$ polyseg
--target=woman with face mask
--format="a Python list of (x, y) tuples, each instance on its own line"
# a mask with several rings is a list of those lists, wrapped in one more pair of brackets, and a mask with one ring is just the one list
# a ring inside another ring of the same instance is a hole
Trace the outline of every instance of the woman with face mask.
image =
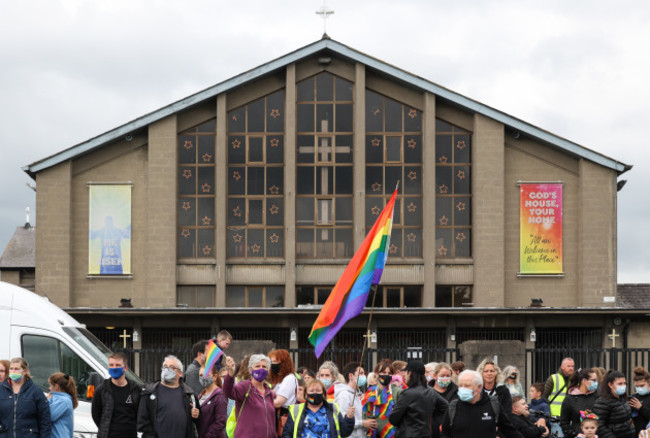
[(350, 407), (346, 413), (341, 413), (338, 405), (327, 401), (325, 384), (317, 380), (312, 382), (307, 386), (306, 403), (290, 406), (290, 414), (283, 431), (282, 438), (309, 438), (313, 437), (332, 438), (348, 437), (352, 432), (355, 424), (354, 407)]
[(49, 404), (41, 388), (34, 384), (30, 375), (27, 361), (23, 358), (17, 357), (10, 361), (8, 373), (9, 379), (0, 384), (0, 436), (23, 437), (29, 436), (50, 438), (52, 427)]
[(207, 373), (203, 368), (199, 372), (199, 382), (204, 388), (199, 398), (200, 409), (201, 413), (198, 431), (199, 438), (225, 438), (225, 430), (227, 417), (226, 414), (228, 403), (225, 394), (222, 389), (222, 383), (219, 372), (214, 365)]
[(448, 403), (459, 397), (457, 395), (458, 387), (452, 380), (453, 371), (450, 365), (446, 363), (438, 363), (433, 371), (433, 380), (435, 380), (433, 387)]
[(520, 374), (518, 370), (515, 366), (509, 365), (504, 368), (503, 373), (505, 377), (504, 384), (510, 392), (511, 397), (520, 396), (525, 398), (524, 391), (520, 382)]
[(648, 380), (650, 376), (646, 370), (642, 367), (638, 367), (633, 370), (634, 375), (633, 382), (635, 392), (628, 401), (628, 403), (632, 409), (632, 414), (637, 436), (646, 426), (650, 421), (650, 394)]
[(292, 359), (288, 351), (283, 349), (269, 351), (269, 357), (271, 361), (271, 367), (269, 375), (269, 379), (275, 394), (274, 405), (277, 410), (276, 415), (277, 419), (277, 423), (276, 427), (278, 435), (282, 435), (282, 430), (287, 420), (289, 414), (288, 407), (296, 403), (298, 388), (298, 383)]
[(329, 361), (325, 361), (319, 368), (318, 375), (318, 379), (323, 383), (327, 390), (327, 400), (330, 402), (334, 402), (335, 392), (335, 388), (339, 383), (339, 374), (338, 367), (333, 362)]
[(627, 401), (627, 388), (625, 374), (615, 370), (610, 370), (604, 377), (600, 390), (600, 395), (594, 404), (593, 411), (598, 417), (598, 436), (601, 438), (635, 438), (637, 435), (632, 420), (632, 410)]
[(248, 365), (251, 375), (251, 379), (241, 381), (235, 384), (235, 361), (230, 357), (226, 357), (226, 367), (228, 374), (224, 376), (223, 389), (226, 397), (235, 400), (235, 415), (237, 419), (237, 423), (234, 433), (234, 438), (277, 438), (276, 429), (276, 419), (274, 403), (275, 395), (270, 386), (266, 381), (270, 367), (271, 361), (265, 354), (254, 354), (250, 357)]
[(560, 423), (561, 427), (566, 438), (573, 438), (581, 433), (581, 412), (591, 411), (598, 396), (598, 380), (597, 375), (592, 368), (577, 370), (572, 376), (567, 390), (567, 394), (562, 404), (561, 410)]
[(394, 426), (387, 420), (402, 391), (399, 385), (391, 384), (394, 371), (392, 363), (389, 359), (383, 359), (377, 365), (374, 371), (377, 375), (378, 385), (368, 388), (362, 400), (364, 415), (364, 419), (372, 419), (376, 420), (376, 429), (369, 429), (368, 438), (379, 438), (392, 437), (396, 431)]

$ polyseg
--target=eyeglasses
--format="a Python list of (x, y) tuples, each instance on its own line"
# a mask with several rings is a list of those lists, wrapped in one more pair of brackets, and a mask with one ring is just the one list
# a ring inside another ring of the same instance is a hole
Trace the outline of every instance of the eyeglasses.
[(168, 366), (165, 366), (161, 367), (161, 371), (164, 371), (166, 367), (167, 368), (171, 369), (175, 371), (180, 371), (180, 369), (174, 366), (170, 366), (172, 365)]

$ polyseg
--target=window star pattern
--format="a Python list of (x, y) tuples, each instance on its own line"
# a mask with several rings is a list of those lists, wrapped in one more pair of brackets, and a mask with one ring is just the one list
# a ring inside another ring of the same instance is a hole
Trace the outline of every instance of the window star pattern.
[(439, 119), (436, 122), (436, 229), (436, 258), (444, 258), (471, 257), (471, 133)]
[(366, 179), (365, 183), (366, 199), (365, 220), (366, 230), (370, 229), (393, 192), (399, 180), (399, 190), (394, 209), (393, 224), (389, 254), (393, 258), (422, 258), (422, 111), (372, 91), (366, 89)]
[(300, 81), (297, 85), (297, 132), (296, 243), (296, 257), (300, 259), (336, 259), (352, 257), (354, 251), (352, 230), (353, 210), (353, 169), (352, 165), (353, 121), (353, 83), (326, 72)]
[(179, 259), (202, 259), (215, 257), (215, 159), (215, 147), (216, 121), (212, 119), (179, 134), (177, 140), (178, 171), (177, 178), (178, 184), (177, 217), (178, 228), (177, 233), (177, 250)]
[(284, 124), (285, 91), (281, 90), (227, 112), (228, 133), (227, 138), (227, 223), (226, 252), (229, 259), (245, 258), (250, 259), (280, 258), (284, 256)]

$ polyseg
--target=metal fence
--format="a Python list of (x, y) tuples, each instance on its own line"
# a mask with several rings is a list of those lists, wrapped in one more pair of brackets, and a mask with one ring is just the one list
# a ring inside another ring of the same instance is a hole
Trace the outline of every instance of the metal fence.
[(647, 370), (650, 363), (650, 349), (646, 348), (575, 348), (568, 347), (564, 348), (545, 348), (527, 349), (525, 358), (527, 382), (528, 386), (535, 382), (544, 382), (552, 374), (556, 373), (563, 358), (568, 357), (574, 359), (576, 369), (583, 368), (601, 367), (607, 370), (614, 369), (623, 372), (629, 379), (633, 374), (634, 367), (642, 367)]
[[(549, 376), (557, 371), (563, 358), (570, 357), (574, 359), (577, 368), (602, 367), (606, 369), (616, 369), (631, 377), (635, 367), (642, 367), (647, 370), (650, 365), (650, 348), (569, 348), (546, 348), (526, 349), (525, 354), (525, 372), (527, 388), (536, 381), (544, 382)], [(364, 367), (368, 370), (373, 370), (377, 362), (384, 358), (395, 360), (419, 359), (423, 362), (445, 362), (450, 363), (462, 359), (458, 348), (449, 348), (396, 346), (367, 349), (364, 356)], [(171, 354), (177, 356), (187, 367), (192, 361), (191, 349), (150, 348), (151, 349), (114, 349), (128, 354), (131, 367), (146, 383), (159, 380), (160, 368), (165, 356)], [(295, 367), (304, 366), (315, 371), (326, 360), (331, 360), (341, 368), (348, 362), (360, 360), (361, 351), (358, 347), (343, 347), (329, 346), (317, 360), (312, 347), (288, 349), (294, 361)]]
[[(129, 358), (130, 368), (146, 382), (153, 382), (160, 379), (160, 368), (165, 357), (170, 354), (178, 357), (186, 367), (194, 361), (190, 349), (175, 350), (153, 348), (155, 349), (117, 349), (113, 350), (125, 353)], [(364, 369), (373, 370), (377, 362), (385, 357), (395, 360), (419, 359), (426, 363), (432, 361), (439, 362), (444, 361), (450, 363), (460, 359), (458, 349), (434, 348), (417, 348), (389, 348), (367, 349), (364, 355)], [(296, 368), (303, 366), (316, 371), (325, 360), (332, 360), (340, 369), (349, 362), (359, 361), (361, 353), (360, 348), (333, 348), (329, 347), (318, 360), (315, 356), (313, 348), (289, 349)]]

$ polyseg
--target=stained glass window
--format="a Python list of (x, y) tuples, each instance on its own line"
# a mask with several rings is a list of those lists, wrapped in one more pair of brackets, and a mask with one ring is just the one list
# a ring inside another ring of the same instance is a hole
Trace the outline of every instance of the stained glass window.
[(296, 256), (303, 259), (348, 258), (353, 255), (352, 212), (353, 169), (352, 164), (353, 116), (352, 83), (326, 72), (297, 83), (297, 176), (296, 223), (297, 229)]
[(278, 258), (284, 255), (284, 92), (282, 90), (228, 112), (228, 175), (227, 226), (227, 258)]
[(391, 258), (422, 258), (422, 112), (416, 109), (366, 89), (366, 204), (365, 223), (368, 230), (372, 227), (384, 206), (389, 199), (399, 180), (399, 190), (394, 210), (393, 225), (389, 254)]
[(438, 119), (436, 125), (436, 232), (436, 258), (456, 258), (471, 257), (471, 133)]
[(178, 137), (177, 149), (178, 153), (178, 199), (177, 210), (178, 228), (177, 237), (179, 258), (214, 258), (215, 214), (214, 208), (215, 202), (215, 119), (213, 119), (198, 126), (181, 133)]

